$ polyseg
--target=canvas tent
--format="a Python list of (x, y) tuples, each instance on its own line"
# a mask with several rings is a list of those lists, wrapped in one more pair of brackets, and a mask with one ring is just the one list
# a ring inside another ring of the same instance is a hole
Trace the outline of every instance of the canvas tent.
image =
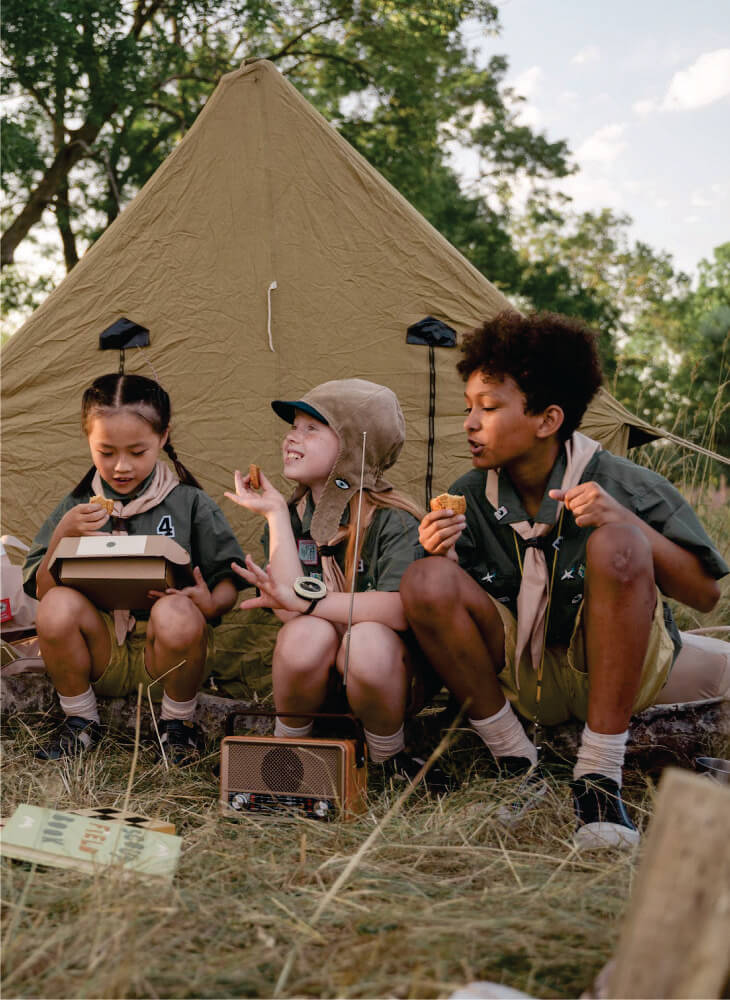
[[(438, 493), (470, 464), (462, 430), (463, 386), (455, 371), (456, 351), (406, 344), (406, 329), (427, 316), (436, 317), (461, 334), (510, 303), (402, 198), (267, 61), (258, 61), (225, 76), (185, 138), (70, 274), (3, 348), (2, 530), (29, 541), (42, 520), (91, 464), (78, 421), (82, 389), (96, 376), (119, 368), (119, 352), (99, 350), (99, 334), (122, 316), (149, 329), (150, 346), (124, 352), (126, 371), (156, 376), (170, 393), (174, 408), (172, 437), (179, 455), (224, 509), (244, 546), (257, 552), (261, 521), (222, 498), (235, 469), (256, 460), (283, 489), (279, 444), (284, 427), (268, 405), (273, 398), (293, 398), (312, 385), (331, 378), (358, 376), (389, 385), (399, 396), (407, 420), (407, 442), (393, 480), (421, 500), (428, 458), (430, 384), (435, 388), (433, 486)], [(625, 412), (612, 416), (600, 436), (613, 448), (624, 450), (632, 417)]]

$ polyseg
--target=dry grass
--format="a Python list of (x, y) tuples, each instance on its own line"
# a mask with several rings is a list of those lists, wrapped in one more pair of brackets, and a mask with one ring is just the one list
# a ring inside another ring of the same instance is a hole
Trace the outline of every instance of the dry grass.
[[(372, 787), (368, 815), (348, 824), (325, 824), (281, 816), (235, 822), (217, 817), (217, 787), (210, 769), (216, 755), (194, 768), (167, 774), (146, 751), (140, 755), (130, 800), (131, 809), (173, 820), (183, 838), (182, 860), (172, 885), (43, 869), (3, 860), (3, 995), (39, 997), (439, 997), (474, 979), (492, 979), (543, 997), (577, 997), (611, 955), (637, 859), (633, 854), (577, 856), (571, 847), (572, 814), (559, 765), (553, 771), (553, 795), (512, 833), (498, 826), (493, 813), (511, 789), (475, 769), (461, 789), (440, 802), (416, 794), (384, 824), (395, 793), (391, 788)], [(132, 755), (108, 737), (99, 752), (81, 762), (53, 764), (33, 760), (31, 736), (26, 727), (10, 725), (5, 731), (3, 814), (25, 801), (61, 808), (123, 803)], [(652, 785), (646, 778), (629, 774), (627, 795), (643, 825), (651, 809)], [(348, 862), (380, 824), (370, 846), (332, 899), (326, 897)], [(447, 753), (447, 764), (456, 769), (473, 754), (468, 749)]]

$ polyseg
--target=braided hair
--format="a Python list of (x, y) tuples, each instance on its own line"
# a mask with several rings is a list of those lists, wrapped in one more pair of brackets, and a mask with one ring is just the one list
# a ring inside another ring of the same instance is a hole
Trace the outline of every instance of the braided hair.
[[(155, 381), (144, 376), (133, 374), (112, 373), (98, 377), (85, 391), (82, 399), (81, 422), (84, 433), (88, 436), (92, 419), (100, 411), (112, 411), (127, 407), (133, 409), (137, 415), (148, 422), (156, 434), (162, 436), (169, 428), (171, 416), (171, 405), (168, 393)], [(169, 436), (163, 448), (172, 462), (181, 483), (202, 489), (198, 481), (179, 459)], [(71, 493), (75, 497), (80, 497), (89, 492), (96, 469), (92, 467)]]

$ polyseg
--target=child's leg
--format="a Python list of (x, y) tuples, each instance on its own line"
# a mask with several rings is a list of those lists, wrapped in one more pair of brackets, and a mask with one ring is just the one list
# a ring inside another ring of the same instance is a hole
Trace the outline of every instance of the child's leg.
[(183, 765), (193, 762), (199, 755), (204, 745), (204, 733), (194, 721), (198, 692), (202, 684), (207, 648), (207, 625), (205, 617), (191, 600), (184, 595), (174, 594), (157, 599), (151, 610), (145, 650), (145, 666), (151, 677), (160, 679), (163, 690), (159, 729), (162, 745), (167, 758), (173, 765)]
[(514, 766), (527, 770), (536, 760), (536, 752), (501, 688), (497, 676), (504, 665), (504, 627), (497, 611), (487, 593), (453, 561), (444, 557), (431, 557), (411, 563), (402, 578), (400, 591), (407, 617), (421, 648), (433, 667), (462, 705), (468, 701), (469, 722), (496, 758), (516, 758), (520, 763)]
[(620, 792), (629, 722), (640, 686), (657, 600), (652, 554), (647, 540), (639, 529), (623, 525), (605, 525), (594, 532), (588, 542), (586, 557), (586, 584), (583, 609), (583, 629), (589, 689), (587, 718), (574, 770), (573, 793), (578, 826), (574, 840), (579, 849), (612, 846), (632, 846), (640, 837), (625, 811)]
[[(344, 675), (345, 660), (347, 656), (346, 696), (351, 709), (363, 724), (370, 761), (384, 765), (386, 777), (405, 781), (412, 781), (421, 769), (423, 760), (405, 753), (404, 719), (411, 681), (411, 672), (406, 645), (397, 633), (381, 623), (365, 622), (352, 626), (348, 653), (346, 636), (342, 641), (337, 658), (337, 669)], [(449, 779), (438, 766), (433, 766), (423, 779), (426, 787), (438, 793), (448, 791)]]
[[(361, 721), (367, 732), (379, 736), (390, 736), (400, 732), (399, 746), (395, 747), (393, 754), (403, 749), (403, 724), (410, 682), (410, 671), (407, 664), (405, 645), (397, 633), (385, 625), (374, 622), (364, 622), (353, 626), (351, 631), (346, 688), (347, 699), (354, 713)], [(347, 647), (347, 636), (342, 641), (337, 657), (337, 669), (343, 674)]]
[[(205, 617), (187, 596), (172, 594), (158, 599), (152, 607), (147, 632), (147, 643), (145, 651), (145, 662), (148, 673), (154, 678), (165, 676), (160, 682), (166, 696), (174, 702), (188, 702), (195, 699), (202, 684), (207, 647), (207, 630)], [(175, 670), (170, 670), (182, 661), (182, 665)]]
[[(321, 619), (300, 616), (285, 623), (278, 634), (272, 662), (272, 673), (275, 705), (277, 710), (283, 712), (315, 712), (320, 709), (326, 697), (329, 672), (335, 660), (340, 640), (337, 631), (332, 624)], [(286, 735), (286, 729), (309, 727), (310, 719), (305, 715), (301, 717), (287, 716), (277, 722), (277, 735)]]
[(585, 768), (604, 773), (620, 784), (625, 738), (639, 687), (656, 605), (656, 588), (651, 550), (641, 531), (631, 526), (607, 525), (593, 532), (587, 546), (586, 563), (586, 583), (583, 611), (584, 640), (589, 681), (587, 723), (590, 745), (597, 744), (595, 737), (621, 736), (624, 742), (616, 757), (615, 740), (606, 740), (605, 761), (601, 761), (599, 751), (580, 747), (576, 777), (588, 772)]
[(51, 679), (60, 696), (69, 698), (78, 697), (88, 691), (91, 682), (97, 680), (105, 670), (111, 654), (110, 636), (104, 622), (96, 608), (80, 593), (67, 587), (53, 587), (45, 594), (37, 609), (36, 626), (41, 654)]
[(108, 665), (111, 653), (111, 641), (107, 627), (96, 608), (78, 592), (66, 587), (54, 587), (45, 594), (37, 609), (36, 625), (41, 653), (49, 675), (58, 693), (61, 707), (67, 719), (60, 732), (52, 737), (48, 744), (38, 749), (36, 754), (40, 759), (53, 760), (80, 753), (92, 747), (100, 736), (98, 707), (91, 683), (101, 677)]

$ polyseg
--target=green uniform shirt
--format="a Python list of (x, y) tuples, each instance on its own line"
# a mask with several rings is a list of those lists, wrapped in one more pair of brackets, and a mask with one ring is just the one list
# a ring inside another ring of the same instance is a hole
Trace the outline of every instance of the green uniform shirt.
[[(203, 491), (193, 486), (181, 484), (173, 489), (158, 506), (124, 520), (124, 527), (129, 535), (162, 535), (173, 539), (190, 554), (192, 566), (198, 566), (210, 591), (223, 579), (232, 579), (238, 589), (248, 585), (231, 570), (231, 561), (243, 563), (244, 555), (223, 513), (214, 501)], [(45, 555), (54, 530), (66, 512), (80, 503), (88, 503), (93, 494), (89, 492), (79, 497), (68, 495), (64, 498), (45, 522), (34, 539), (24, 565), (24, 588), (30, 596), (36, 597), (36, 574), (39, 565)], [(105, 482), (103, 491), (107, 497), (124, 502), (133, 498), (118, 494)], [(143, 620), (149, 617), (149, 612), (132, 609), (136, 618)], [(112, 531), (111, 517), (101, 530), (107, 533)], [(145, 482), (138, 492), (143, 492)]]
[[(448, 492), (467, 497), (466, 527), (456, 545), (460, 565), (492, 596), (517, 614), (517, 597), (521, 582), (520, 561), (524, 561), (525, 543), (511, 527), (513, 523), (529, 519), (507, 474), (502, 472), (499, 482), (499, 505), (496, 510), (485, 497), (487, 470), (473, 469), (454, 483)], [(677, 490), (663, 476), (603, 450), (593, 456), (584, 471), (581, 482), (595, 481), (611, 496), (671, 541), (694, 553), (711, 576), (719, 578), (730, 572), (729, 568), (706, 534), (694, 512)], [(578, 609), (583, 599), (587, 541), (594, 528), (578, 526), (566, 510), (558, 539), (558, 526), (540, 540), (548, 565), (548, 574), (552, 576), (553, 558), (557, 556), (546, 645), (568, 645)], [(549, 497), (548, 490), (560, 488), (566, 465), (565, 451), (561, 451), (552, 471), (536, 520), (549, 523), (555, 520), (557, 502)], [(665, 622), (678, 651), (681, 646), (678, 629), (665, 603)]]
[[(357, 572), (355, 588), (357, 592), (372, 590), (398, 592), (401, 578), (407, 567), (422, 554), (418, 540), (419, 521), (406, 511), (396, 508), (377, 508), (363, 540), (361, 562)], [(293, 506), (289, 507), (293, 533), (298, 547), (299, 558), (306, 574), (322, 578), (322, 571), (320, 551), (309, 533), (314, 507), (309, 494), (301, 522)], [(342, 540), (330, 553), (325, 546), (325, 553), (333, 555), (344, 573), (346, 541)], [(268, 560), (269, 550), (268, 525), (261, 540)], [(345, 509), (341, 524), (347, 524), (349, 519), (349, 508)]]

